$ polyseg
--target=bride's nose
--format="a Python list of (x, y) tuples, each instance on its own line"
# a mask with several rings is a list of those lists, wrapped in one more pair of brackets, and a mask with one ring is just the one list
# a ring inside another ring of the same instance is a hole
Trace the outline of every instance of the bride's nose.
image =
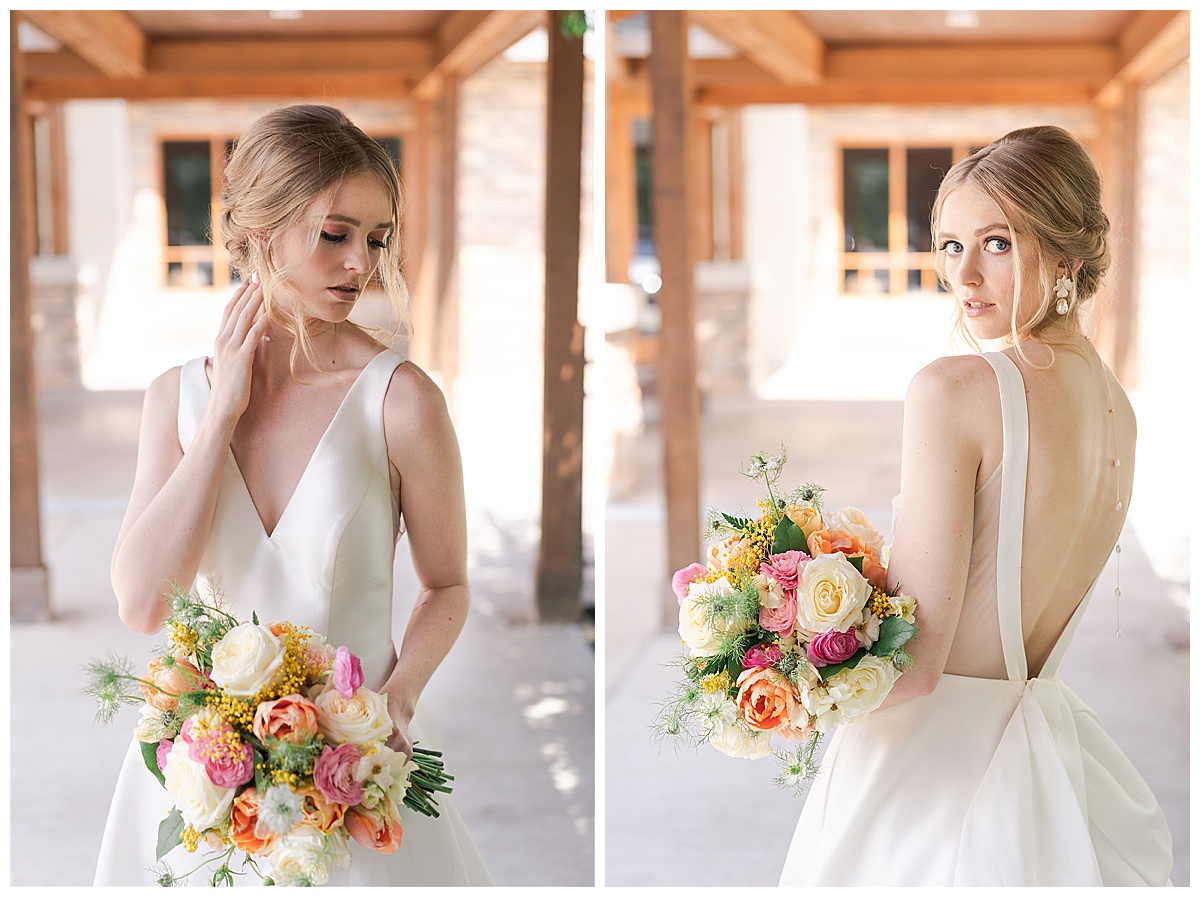
[(364, 272), (368, 269), (369, 261), (369, 254), (365, 243), (349, 239), (344, 260), (344, 267), (348, 270), (352, 270), (359, 273)]

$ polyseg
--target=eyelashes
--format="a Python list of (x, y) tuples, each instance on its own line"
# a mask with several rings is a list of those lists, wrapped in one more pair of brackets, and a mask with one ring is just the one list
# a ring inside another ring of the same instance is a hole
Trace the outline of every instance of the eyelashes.
[[(348, 239), (348, 235), (344, 234), (334, 234), (321, 230), (320, 235), (321, 239), (333, 243), (343, 243)], [(387, 249), (390, 245), (390, 239), (387, 241), (380, 241), (369, 237), (368, 244), (373, 247), (380, 249)]]

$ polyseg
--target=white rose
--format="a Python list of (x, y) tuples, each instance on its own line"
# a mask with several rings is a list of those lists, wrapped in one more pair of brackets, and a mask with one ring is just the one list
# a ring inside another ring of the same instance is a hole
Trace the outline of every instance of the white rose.
[(189, 746), (180, 738), (175, 741), (165, 763), (164, 773), (166, 789), (175, 805), (180, 811), (184, 820), (198, 832), (223, 824), (228, 821), (237, 789), (220, 787), (212, 783), (203, 765), (191, 760), (188, 754)]
[(212, 680), (228, 694), (237, 697), (252, 697), (274, 678), (284, 659), (285, 644), (266, 627), (250, 623), (242, 623), (230, 630), (212, 649)]
[(847, 507), (842, 509), (830, 518), (828, 529), (839, 530), (852, 537), (856, 537), (865, 545), (872, 549), (877, 558), (882, 558), (885, 546), (882, 535), (878, 532), (864, 512), (854, 507)]
[(309, 696), (318, 710), (318, 727), (325, 739), (334, 743), (348, 743), (363, 745), (373, 741), (383, 741), (390, 737), (393, 727), (393, 722), (388, 712), (386, 697), (361, 685), (349, 699), (342, 697), (330, 682), (311, 690)]
[(135, 727), (134, 738), (140, 742), (158, 742), (165, 738), (174, 738), (178, 733), (178, 727), (172, 727), (168, 723), (169, 714), (158, 710), (149, 704), (143, 704), (140, 711), (140, 718)]
[(796, 628), (811, 637), (830, 630), (844, 632), (857, 623), (871, 593), (871, 587), (867, 581), (842, 553), (821, 554), (805, 565), (797, 593)]
[(708, 742), (713, 746), (730, 757), (749, 759), (759, 759), (772, 753), (770, 742), (771, 737), (769, 732), (751, 731), (747, 726), (735, 724), (727, 727)]
[(711, 583), (694, 582), (689, 585), (688, 593), (680, 607), (680, 617), (679, 632), (682, 639), (688, 646), (694, 656), (711, 656), (717, 653), (724, 632), (706, 622), (705, 605), (700, 600), (712, 596), (733, 597), (736, 592), (726, 576)]
[(355, 775), (356, 780), (369, 784), (375, 784), (379, 789), (378, 793), (369, 791), (370, 801), (365, 794), (362, 803), (369, 809), (374, 808), (379, 802), (381, 794), (389, 799), (399, 807), (407, 792), (411, 773), (418, 768), (416, 762), (384, 745), (380, 745), (373, 754), (363, 757), (359, 762)]
[(326, 834), (313, 825), (298, 825), (275, 842), (267, 856), (277, 885), (294, 885), (306, 881), (312, 885), (318, 886), (326, 884), (335, 868), (350, 866), (351, 858), (344, 829), (339, 827)]
[(855, 668), (842, 670), (830, 677), (826, 683), (829, 696), (836, 708), (833, 714), (826, 714), (827, 718), (836, 714), (837, 720), (827, 720), (834, 725), (860, 717), (876, 709), (886, 698), (900, 673), (891, 661), (868, 654), (862, 657)]

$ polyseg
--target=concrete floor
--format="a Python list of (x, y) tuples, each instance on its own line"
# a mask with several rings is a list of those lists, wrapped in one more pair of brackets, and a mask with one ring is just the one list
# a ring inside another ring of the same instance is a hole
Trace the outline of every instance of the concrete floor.
[[(109, 727), (94, 726), (92, 703), (78, 693), (84, 682), (80, 665), (111, 650), (143, 663), (157, 640), (127, 631), (118, 620), (108, 574), (110, 556), (132, 481), (142, 395), (138, 393), (83, 393), (42, 397), (40, 439), (43, 553), (51, 578), (53, 622), (11, 626), (11, 885), (90, 885), (110, 795), (137, 713), (129, 708)], [(436, 719), (456, 781), (454, 800), (498, 886), (589, 886), (595, 881), (594, 826), (594, 650), (582, 626), (531, 624), (536, 522), (506, 516), (502, 505), (484, 502), (471, 509), (473, 607), (461, 638), (426, 690), (424, 699)], [(404, 539), (396, 563), (398, 602), (415, 591)], [(398, 644), (408, 610), (398, 606), (394, 620)]]
[[(661, 626), (660, 603), (665, 595), (673, 605), (666, 562), (659, 433), (652, 419), (644, 432), (618, 454), (640, 469), (623, 471), (624, 489), (608, 501), (604, 560), (605, 748), (604, 881), (611, 886), (774, 886), (777, 882), (802, 802), (773, 786), (774, 760), (735, 761), (710, 748), (675, 750), (650, 743), (650, 723), (677, 676), (669, 664), (681, 651), (675, 628)], [(1121, 541), (1121, 640), (1115, 639), (1114, 566), (1106, 568), (1061, 670), (1061, 678), (1096, 711), (1107, 730), (1154, 790), (1172, 830), (1175, 858), (1173, 884), (1186, 886), (1190, 880), (1189, 639), (1188, 582), (1159, 578), (1131, 524)], [(755, 451), (777, 452), (781, 438), (790, 451), (783, 481), (792, 486), (811, 479), (825, 486), (829, 505), (858, 504), (882, 530), (891, 527), (891, 499), (899, 490), (899, 453), (902, 403), (875, 401), (764, 401), (740, 398), (709, 401), (702, 422), (701, 507), (752, 508), (761, 487), (737, 474), (738, 464)], [(1139, 482), (1150, 491), (1155, 470), (1139, 465)]]

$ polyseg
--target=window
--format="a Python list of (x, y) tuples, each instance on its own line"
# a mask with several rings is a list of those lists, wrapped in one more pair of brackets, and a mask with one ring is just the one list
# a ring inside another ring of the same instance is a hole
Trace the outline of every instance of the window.
[[(233, 140), (216, 139), (163, 140), (161, 146), (162, 195), (165, 209), (164, 282), (169, 287), (223, 287), (240, 280), (240, 275), (232, 267), (217, 230), (213, 211), (220, 208), (221, 173), (233, 145)], [(400, 171), (401, 139), (395, 136), (374, 138), (388, 151), (396, 168)]]
[(931, 251), (930, 212), (941, 180), (957, 155), (954, 148), (894, 145), (879, 147), (843, 147), (841, 180), (844, 241), (841, 257), (842, 292), (849, 294), (894, 294), (939, 290)]

